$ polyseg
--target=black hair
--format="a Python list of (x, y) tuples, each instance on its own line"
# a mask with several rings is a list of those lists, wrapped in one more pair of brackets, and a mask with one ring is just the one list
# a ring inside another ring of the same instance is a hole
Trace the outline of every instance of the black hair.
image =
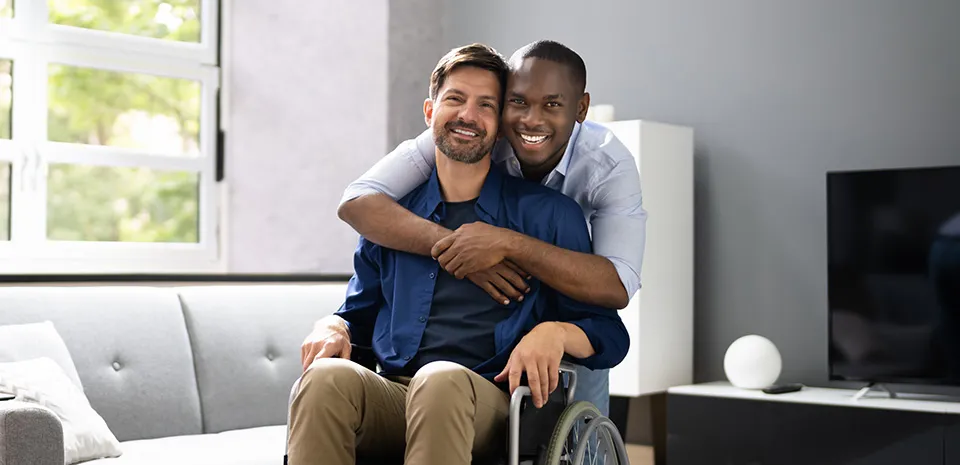
[(586, 87), (586, 68), (583, 60), (576, 52), (564, 45), (558, 42), (550, 40), (540, 40), (529, 44), (517, 50), (512, 56), (510, 60), (510, 66), (514, 68), (519, 67), (522, 61), (527, 58), (535, 58), (549, 60), (564, 65), (568, 68), (576, 86), (582, 93)]

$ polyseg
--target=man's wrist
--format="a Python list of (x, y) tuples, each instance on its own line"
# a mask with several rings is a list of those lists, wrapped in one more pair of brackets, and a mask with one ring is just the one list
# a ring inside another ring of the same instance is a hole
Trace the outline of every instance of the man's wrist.
[(515, 231), (503, 227), (503, 239), (501, 242), (501, 254), (507, 259), (517, 262), (521, 260), (522, 252), (526, 236)]

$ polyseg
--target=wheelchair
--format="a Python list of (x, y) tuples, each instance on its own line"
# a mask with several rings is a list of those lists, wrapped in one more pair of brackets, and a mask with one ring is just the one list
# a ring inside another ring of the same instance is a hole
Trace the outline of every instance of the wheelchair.
[[(626, 449), (621, 436), (613, 421), (603, 415), (591, 402), (573, 401), (577, 379), (575, 366), (563, 360), (560, 367), (562, 381), (540, 409), (533, 407), (530, 388), (524, 385), (518, 387), (511, 396), (506, 453), (504, 457), (481, 461), (475, 459), (472, 465), (629, 465)], [(378, 370), (370, 348), (353, 346), (351, 360), (373, 371)], [(399, 458), (392, 462), (385, 462), (381, 459), (371, 461), (358, 456), (356, 465), (403, 465), (403, 459)], [(300, 383), (299, 378), (292, 387), (288, 405), (292, 404)], [(283, 465), (288, 465), (286, 454)], [(289, 414), (288, 410), (288, 434), (289, 438)]]

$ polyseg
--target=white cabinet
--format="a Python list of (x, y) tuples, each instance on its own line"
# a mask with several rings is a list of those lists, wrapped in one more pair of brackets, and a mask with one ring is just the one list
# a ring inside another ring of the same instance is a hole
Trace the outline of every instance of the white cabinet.
[(641, 273), (642, 288), (621, 313), (631, 338), (631, 345), (625, 360), (610, 372), (610, 395), (631, 397), (660, 392), (672, 386), (693, 383), (694, 232), (694, 195), (693, 132), (691, 128), (641, 120), (600, 123), (611, 129), (617, 137), (636, 157), (642, 185), (644, 207), (647, 213), (645, 252)]

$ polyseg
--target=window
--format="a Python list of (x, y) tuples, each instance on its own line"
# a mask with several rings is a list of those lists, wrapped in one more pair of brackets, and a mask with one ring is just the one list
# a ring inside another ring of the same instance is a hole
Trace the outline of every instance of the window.
[(219, 186), (216, 179), (217, 109), (220, 74), (217, 59), (217, 0), (0, 0), (0, 273), (53, 272), (196, 272), (220, 270)]

